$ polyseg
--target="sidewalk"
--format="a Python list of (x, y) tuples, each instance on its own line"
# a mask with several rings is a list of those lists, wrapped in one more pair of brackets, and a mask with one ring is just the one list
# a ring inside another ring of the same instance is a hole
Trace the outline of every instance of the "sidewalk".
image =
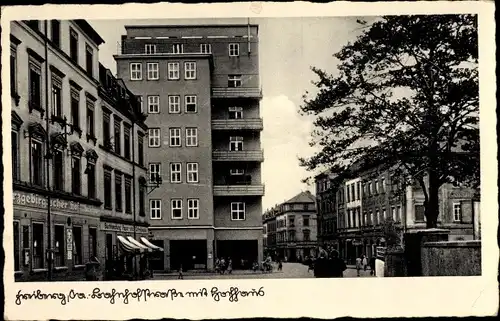
[[(255, 271), (251, 270), (234, 270), (229, 274), (236, 275), (250, 275), (257, 274), (284, 273), (281, 271), (274, 270), (271, 272), (263, 272), (259, 270)], [(195, 271), (197, 270), (193, 270), (191, 271), (187, 271), (183, 272), (183, 276), (195, 276), (199, 275), (210, 276), (215, 276), (220, 275), (222, 274), (212, 271), (207, 271), (203, 270)], [(177, 276), (180, 274), (177, 272), (154, 272), (153, 275), (156, 276)], [(222, 275), (228, 275), (227, 271)]]

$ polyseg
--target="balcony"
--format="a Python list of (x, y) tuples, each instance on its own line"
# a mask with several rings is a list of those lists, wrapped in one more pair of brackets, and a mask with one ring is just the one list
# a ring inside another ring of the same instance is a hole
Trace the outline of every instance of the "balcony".
[(250, 118), (246, 119), (216, 119), (212, 120), (212, 129), (215, 130), (256, 130), (260, 131), (263, 130), (263, 122), (262, 118)]
[(234, 88), (224, 87), (213, 87), (212, 90), (212, 97), (215, 98), (251, 98), (262, 99), (262, 92), (260, 88), (254, 87), (238, 87)]
[(214, 196), (263, 196), (265, 191), (264, 185), (215, 185), (213, 189)]
[(240, 151), (218, 150), (213, 150), (212, 156), (214, 161), (247, 161), (264, 162), (264, 157), (263, 150), (250, 150)]

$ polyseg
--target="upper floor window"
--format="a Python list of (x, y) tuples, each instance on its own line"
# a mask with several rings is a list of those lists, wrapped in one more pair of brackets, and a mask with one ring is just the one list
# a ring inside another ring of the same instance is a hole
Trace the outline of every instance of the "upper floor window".
[(78, 195), (82, 194), (81, 193), (81, 156), (77, 154), (73, 154), (71, 159), (72, 161), (72, 193)]
[(229, 46), (229, 56), (233, 57), (234, 56), (239, 56), (239, 44), (237, 43), (230, 43)]
[(191, 80), (196, 79), (196, 62), (185, 62), (184, 64), (184, 68), (185, 76), (184, 74), (185, 79)]
[(142, 64), (140, 63), (130, 63), (130, 79), (133, 80), (142, 80)]
[(19, 155), (19, 129), (16, 125), (16, 127), (12, 126), (11, 135), (11, 145), (12, 167), (12, 176), (14, 181), (19, 180), (19, 166), (20, 162)]
[(194, 147), (198, 145), (198, 133), (197, 128), (186, 128), (186, 146), (190, 147)]
[(64, 156), (63, 151), (62, 149), (58, 149), (54, 151), (53, 150), (53, 155), (52, 159), (53, 165), (52, 179), (53, 189), (59, 191), (63, 191), (64, 189)]
[(460, 222), (462, 220), (462, 216), (461, 205), (460, 203), (454, 203), (453, 206), (453, 220), (456, 222)]
[(303, 216), (303, 226), (309, 226), (309, 218), (310, 220), (309, 216)]
[(310, 241), (310, 230), (303, 230), (303, 241)]
[(186, 169), (187, 177), (187, 182), (190, 183), (197, 183), (199, 179), (198, 176), (198, 163), (187, 163), (187, 171)]
[(138, 98), (140, 109), (141, 113), (145, 112), (144, 111), (143, 96), (137, 96)]
[(91, 160), (89, 157), (88, 162), (85, 171), (85, 172), (87, 176), (87, 193), (88, 197), (92, 199), (96, 198), (96, 177), (95, 164), (95, 160)]
[(171, 202), (171, 215), (172, 219), (182, 219), (182, 200), (180, 199), (172, 199)]
[(176, 80), (180, 78), (180, 69), (179, 64), (178, 62), (174, 62), (172, 63), (168, 63), (167, 66), (168, 79), (171, 80)]
[(87, 137), (90, 138), (94, 138), (95, 136), (95, 106), (94, 101), (93, 101), (89, 99), (87, 101)]
[(78, 63), (78, 46), (79, 48), (78, 41), (78, 35), (76, 31), (71, 28), (70, 29), (70, 57), (74, 62)]
[(199, 219), (199, 199), (188, 199), (188, 219)]
[(115, 203), (116, 211), (121, 212), (122, 212), (122, 201), (123, 203), (122, 196), (122, 173), (115, 170)]
[(211, 44), (200, 44), (200, 52), (204, 54), (210, 54), (211, 52)]
[(151, 128), (148, 130), (149, 142), (149, 147), (160, 147), (160, 128)]
[(106, 111), (103, 110), (102, 124), (103, 136), (103, 142), (105, 147), (108, 148), (113, 148), (110, 144), (111, 140), (111, 134), (110, 136), (111, 130), (110, 117), (110, 113)]
[(150, 202), (150, 218), (153, 219), (161, 219), (161, 200), (157, 199), (151, 199)]
[(172, 53), (177, 54), (181, 54), (185, 51), (183, 51), (184, 47), (183, 49), (183, 44), (173, 44), (172, 49)]
[(63, 117), (62, 112), (63, 114), (62, 105), (62, 82), (61, 78), (53, 73), (51, 78), (52, 82), (52, 116), (56, 118), (61, 118)]
[(140, 166), (143, 166), (144, 164), (144, 136), (142, 133), (138, 133), (138, 162)]
[(245, 203), (243, 202), (232, 202), (231, 205), (231, 220), (245, 220)]
[(145, 47), (145, 53), (148, 54), (156, 54), (157, 50), (157, 46), (154, 44), (146, 44)]
[(51, 20), (51, 40), (54, 45), (58, 47), (60, 47), (60, 21), (58, 20)]
[(156, 95), (154, 96), (148, 96), (148, 113), (153, 114), (159, 113), (160, 111), (160, 101), (159, 103), (160, 97)]
[(131, 157), (131, 137), (130, 131), (131, 133), (131, 129), (130, 125), (126, 124), (124, 126), (124, 156), (126, 159), (130, 159)]
[(39, 25), (39, 21), (37, 20), (27, 20), (26, 23), (30, 28), (34, 30), (39, 31), (40, 27)]
[(107, 209), (112, 209), (112, 174), (111, 169), (110, 169), (106, 167), (104, 169), (104, 208)]
[(41, 103), (42, 105), (41, 92), (41, 64), (34, 59), (30, 59), (29, 64), (29, 104), (31, 109), (36, 109), (40, 110), (42, 108)]
[(384, 192), (385, 192), (386, 188), (385, 184), (386, 186), (385, 178), (382, 178), (381, 181), (380, 188), (381, 186), (381, 191)]
[(159, 64), (155, 62), (156, 63), (147, 63), (147, 76), (148, 80), (158, 80), (159, 78)]
[(91, 46), (87, 45), (86, 46), (86, 70), (89, 76), (93, 77), (93, 59), (94, 61), (93, 54), (93, 50)]
[(17, 91), (18, 86), (17, 85), (17, 45), (11, 43), (10, 58), (10, 80), (11, 92), (12, 96), (18, 96)]
[(170, 128), (169, 132), (170, 136), (170, 146), (173, 147), (177, 147), (181, 146), (181, 129), (179, 128)]
[(243, 137), (239, 136), (231, 136), (230, 139), (230, 151), (242, 151), (243, 149)]
[(38, 186), (43, 186), (44, 182), (43, 181), (43, 161), (44, 157), (43, 150), (43, 144), (41, 139), (36, 138), (32, 137), (30, 145), (30, 151), (31, 183)]
[(186, 113), (196, 113), (197, 111), (197, 96), (193, 95), (186, 95), (185, 98), (185, 109)]
[(169, 113), (179, 113), (181, 112), (180, 103), (180, 96), (176, 95), (174, 96), (168, 96), (168, 103)]
[(379, 192), (379, 184), (378, 180), (375, 180), (374, 182), (375, 194), (378, 194)]
[(171, 183), (180, 183), (182, 182), (181, 177), (181, 163), (171, 163), (170, 166), (170, 179)]
[(243, 108), (241, 107), (229, 107), (229, 112), (228, 110), (229, 115), (229, 119), (242, 119), (243, 117)]
[(161, 163), (150, 163), (149, 166), (149, 170), (150, 182), (155, 183), (159, 182), (159, 178), (161, 177)]
[(228, 87), (230, 88), (234, 88), (241, 87), (242, 85), (241, 75), (229, 75), (228, 78)]

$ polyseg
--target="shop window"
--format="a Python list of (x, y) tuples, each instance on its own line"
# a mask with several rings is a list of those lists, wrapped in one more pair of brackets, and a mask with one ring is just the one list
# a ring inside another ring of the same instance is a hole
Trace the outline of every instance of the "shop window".
[(82, 241), (82, 227), (77, 226), (73, 226), (73, 265), (81, 265), (83, 264)]
[(13, 224), (13, 234), (14, 240), (13, 244), (14, 248), (14, 271), (20, 271), (20, 224), (18, 221), (14, 221)]
[(33, 269), (40, 269), (44, 268), (44, 225), (41, 223), (33, 223), (32, 227), (33, 235), (32, 240), (33, 238), (33, 265), (32, 263)]
[(88, 245), (89, 243), (89, 258), (96, 257), (97, 257), (97, 229), (95, 228), (89, 228)]
[(55, 225), (54, 228), (54, 240), (55, 244), (54, 249), (54, 266), (57, 267), (65, 266), (65, 255), (64, 249), (65, 233), (65, 229), (64, 225)]

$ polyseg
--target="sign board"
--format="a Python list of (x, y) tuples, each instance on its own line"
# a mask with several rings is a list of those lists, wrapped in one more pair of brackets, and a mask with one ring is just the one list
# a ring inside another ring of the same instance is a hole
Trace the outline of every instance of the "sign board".
[(73, 241), (72, 229), (66, 229), (66, 246), (67, 258), (68, 260), (72, 260)]
[[(134, 229), (133, 225), (129, 225), (116, 223), (106, 222), (101, 222), (100, 229), (103, 231), (112, 231), (122, 233), (134, 233)], [(136, 226), (135, 229), (136, 233), (143, 234), (148, 234), (148, 230), (146, 227), (140, 226)]]
[[(43, 196), (33, 193), (27, 193), (16, 191), (13, 194), (13, 205), (25, 206), (43, 209), (48, 209), (48, 202), (47, 197)], [(67, 211), (75, 212), (94, 213), (98, 213), (99, 207), (95, 206), (91, 206), (72, 201), (63, 200), (55, 198), (51, 198), (50, 205), (52, 209), (57, 209)]]

